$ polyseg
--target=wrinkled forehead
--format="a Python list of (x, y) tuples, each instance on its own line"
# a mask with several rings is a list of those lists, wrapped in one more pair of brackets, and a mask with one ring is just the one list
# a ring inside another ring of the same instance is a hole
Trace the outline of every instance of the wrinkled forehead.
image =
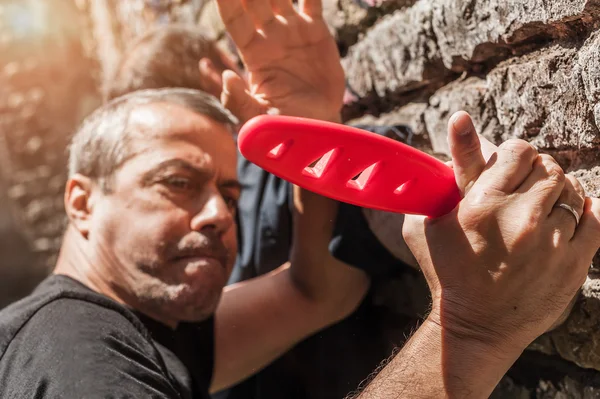
[(188, 158), (208, 155), (213, 161), (218, 169), (223, 169), (228, 175), (235, 174), (236, 158), (237, 153), (234, 138), (229, 127), (212, 119), (206, 115), (202, 115), (181, 105), (161, 102), (136, 106), (129, 114), (127, 128), (130, 148), (133, 156), (149, 153), (162, 153), (162, 159), (166, 156)]
[(208, 116), (200, 114), (182, 105), (163, 102), (155, 102), (134, 107), (129, 114), (128, 121), (128, 126), (131, 132), (140, 134), (142, 138), (165, 138), (177, 136), (182, 137), (188, 134), (190, 139), (203, 137), (202, 133), (212, 133), (217, 134), (223, 132), (228, 132), (228, 128), (224, 125), (212, 119)]

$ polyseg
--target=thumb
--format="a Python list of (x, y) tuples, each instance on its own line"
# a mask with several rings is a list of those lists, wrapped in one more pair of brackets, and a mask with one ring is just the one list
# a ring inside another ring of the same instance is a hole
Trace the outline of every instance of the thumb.
[(465, 195), (478, 178), (486, 166), (486, 162), (482, 153), (480, 140), (469, 114), (463, 111), (459, 111), (450, 118), (448, 125), (448, 141), (453, 162), (456, 182), (463, 195)]
[(600, 199), (594, 198), (586, 198), (583, 215), (581, 217), (579, 226), (576, 230), (575, 234), (571, 241), (576, 252), (586, 259), (592, 259), (600, 247)]
[(463, 194), (468, 193), (470, 189), (477, 180), (483, 171), (487, 162), (494, 153), (498, 151), (498, 147), (484, 137), (477, 134), (470, 115), (462, 110), (452, 115), (448, 124), (448, 142), (452, 156), (452, 162), (457, 184)]
[(265, 106), (263, 105), (249, 93), (245, 82), (241, 77), (231, 70), (225, 70), (222, 75), (223, 85), (223, 90), (221, 94), (221, 101), (224, 107), (230, 110), (239, 120), (242, 124), (246, 122), (257, 115), (264, 114), (266, 110)]
[(470, 115), (462, 110), (452, 115), (448, 124), (448, 142), (454, 165), (454, 173), (456, 177), (456, 183), (463, 194), (468, 193), (470, 189), (477, 180), (485, 168), (486, 162), (481, 151), (481, 143)]
[(199, 69), (201, 82), (201, 86), (204, 91), (218, 98), (221, 95), (223, 83), (221, 75), (210, 59), (206, 58), (202, 58), (199, 62)]

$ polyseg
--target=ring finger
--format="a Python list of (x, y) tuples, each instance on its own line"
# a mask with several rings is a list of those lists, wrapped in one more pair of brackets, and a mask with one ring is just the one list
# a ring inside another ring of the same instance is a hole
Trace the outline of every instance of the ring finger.
[(565, 185), (563, 190), (552, 211), (549, 216), (549, 221), (551, 224), (561, 236), (569, 240), (573, 237), (583, 212), (585, 201), (585, 191), (577, 179), (571, 175), (566, 175)]

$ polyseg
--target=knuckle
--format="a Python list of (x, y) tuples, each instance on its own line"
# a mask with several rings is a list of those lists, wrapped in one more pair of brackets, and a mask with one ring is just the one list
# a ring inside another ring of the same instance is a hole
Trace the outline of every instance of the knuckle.
[(500, 149), (507, 152), (511, 153), (516, 159), (528, 159), (533, 157), (537, 155), (537, 151), (531, 144), (524, 140), (520, 139), (509, 139), (500, 145)]

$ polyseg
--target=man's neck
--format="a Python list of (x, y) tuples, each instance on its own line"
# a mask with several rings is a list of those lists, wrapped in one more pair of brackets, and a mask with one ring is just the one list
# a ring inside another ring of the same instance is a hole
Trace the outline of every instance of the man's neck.
[(58, 259), (53, 273), (68, 276), (82, 283), (92, 290), (107, 296), (123, 305), (124, 301), (110, 289), (110, 287), (98, 274), (96, 268), (92, 267), (94, 262), (87, 248), (87, 241), (72, 226), (68, 226), (63, 241)]
[(89, 243), (84, 237), (71, 226), (69, 226), (63, 238), (63, 242), (59, 256), (53, 273), (59, 275), (65, 275), (83, 284), (92, 290), (109, 298), (122, 305), (140, 312), (153, 319), (172, 328), (176, 328), (178, 323), (176, 320), (166, 320), (153, 312), (151, 309), (147, 309), (132, 298), (116, 289), (103, 274), (109, 272), (101, 267), (91, 254), (91, 252), (88, 247)]

